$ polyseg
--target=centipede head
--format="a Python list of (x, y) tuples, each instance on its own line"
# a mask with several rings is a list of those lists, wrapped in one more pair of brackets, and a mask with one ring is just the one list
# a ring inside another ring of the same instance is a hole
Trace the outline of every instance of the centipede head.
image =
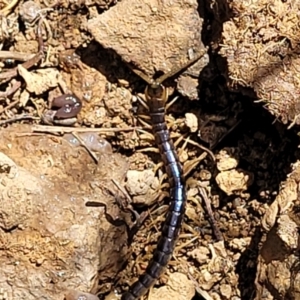
[(145, 94), (147, 102), (148, 101), (154, 100), (157, 101), (161, 101), (166, 102), (168, 98), (168, 93), (167, 88), (164, 87), (161, 83), (157, 82), (153, 82), (153, 83), (147, 85), (145, 89)]
[(178, 73), (187, 68), (198, 60), (206, 53), (206, 51), (202, 50), (195, 54), (194, 58), (189, 60), (184, 64), (179, 66), (175, 66), (173, 69), (166, 73), (155, 79), (151, 78), (142, 71), (134, 67), (129, 64), (129, 66), (134, 73), (135, 73), (145, 81), (146, 81), (148, 85), (146, 87), (145, 92), (146, 100), (149, 101), (161, 101), (166, 102), (168, 98), (168, 94), (167, 90), (162, 84), (166, 79), (171, 77)]

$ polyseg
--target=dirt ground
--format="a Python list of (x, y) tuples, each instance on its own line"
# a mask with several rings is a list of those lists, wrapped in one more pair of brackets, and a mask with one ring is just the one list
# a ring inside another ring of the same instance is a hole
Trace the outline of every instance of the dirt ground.
[[(165, 173), (151, 130), (144, 93), (145, 85), (155, 78), (168, 74), (163, 83), (169, 90), (166, 119), (185, 173), (188, 200), (185, 220), (171, 261), (166, 271), (145, 299), (219, 300), (300, 299), (299, 278), (299, 188), (300, 178), (298, 126), (300, 122), (299, 28), (300, 2), (292, 0), (261, 1), (105, 0), (89, 1), (38, 0), (22, 1), (0, 1), (0, 122), (1, 126), (0, 145), (0, 300), (28, 299), (71, 300), (117, 299), (145, 270), (157, 241), (168, 203), (168, 186)], [(61, 105), (62, 96), (67, 94), (70, 100), (67, 106)]]

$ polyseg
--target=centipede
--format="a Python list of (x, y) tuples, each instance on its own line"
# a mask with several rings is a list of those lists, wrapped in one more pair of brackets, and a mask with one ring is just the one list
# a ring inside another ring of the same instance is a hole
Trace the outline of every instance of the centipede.
[(186, 190), (183, 169), (177, 154), (167, 126), (165, 115), (165, 106), (168, 99), (168, 92), (166, 87), (162, 84), (166, 79), (175, 75), (190, 66), (202, 57), (204, 53), (200, 53), (193, 59), (189, 60), (186, 64), (163, 75), (156, 80), (150, 79), (143, 73), (138, 70), (133, 69), (134, 72), (147, 82), (145, 90), (145, 96), (146, 102), (149, 108), (149, 113), (153, 134), (155, 138), (155, 143), (159, 150), (169, 182), (169, 205), (165, 220), (162, 226), (161, 235), (158, 240), (157, 246), (149, 263), (144, 273), (139, 278), (139, 279), (130, 286), (128, 291), (122, 295), (121, 300), (133, 300), (138, 299), (147, 293), (164, 271), (168, 264), (172, 256), (185, 214), (186, 200)]

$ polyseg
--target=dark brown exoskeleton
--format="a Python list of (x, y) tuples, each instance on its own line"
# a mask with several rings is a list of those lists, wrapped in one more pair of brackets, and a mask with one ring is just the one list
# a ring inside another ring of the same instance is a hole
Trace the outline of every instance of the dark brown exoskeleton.
[(146, 294), (149, 289), (163, 272), (169, 261), (172, 255), (183, 219), (185, 213), (186, 199), (185, 184), (182, 167), (180, 163), (168, 130), (165, 119), (165, 104), (168, 99), (167, 89), (161, 84), (165, 79), (177, 73), (182, 69), (187, 67), (199, 59), (201, 55), (192, 60), (186, 65), (172, 72), (165, 74), (155, 81), (148, 79), (143, 73), (135, 72), (148, 82), (145, 91), (146, 100), (149, 107), (149, 112), (152, 126), (152, 130), (155, 137), (155, 142), (159, 149), (169, 180), (170, 192), (169, 209), (167, 213), (165, 221), (162, 227), (162, 232), (152, 258), (147, 267), (145, 272), (129, 289), (129, 291), (122, 295), (121, 300), (135, 300)]
[(122, 296), (121, 300), (131, 300), (136, 299), (145, 294), (163, 272), (172, 255), (184, 215), (185, 211), (186, 194), (182, 168), (177, 155), (165, 121), (165, 103), (168, 97), (166, 88), (157, 82), (147, 86), (145, 92), (147, 102), (149, 106), (149, 110), (155, 141), (159, 149), (167, 173), (169, 178), (170, 192), (170, 202), (168, 211), (165, 222), (162, 228), (162, 234), (159, 239), (157, 247), (149, 264), (144, 275), (141, 276), (138, 281), (131, 286), (129, 291)]

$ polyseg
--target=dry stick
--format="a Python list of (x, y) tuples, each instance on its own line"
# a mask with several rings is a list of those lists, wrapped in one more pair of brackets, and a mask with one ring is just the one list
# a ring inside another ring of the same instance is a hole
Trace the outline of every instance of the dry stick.
[(0, 52), (0, 59), (12, 59), (20, 61), (26, 61), (32, 59), (36, 54), (27, 53), (19, 52), (7, 51), (3, 50), (1, 51)]
[[(42, 31), (41, 26), (43, 22), (43, 19), (41, 19), (38, 24), (37, 31), (37, 38), (39, 47), (38, 52), (37, 54), (36, 54), (30, 59), (22, 64), (20, 65), (26, 69), (30, 68), (36, 64), (41, 61), (41, 60), (44, 56), (44, 44), (42, 36)], [(2, 73), (0, 73), (0, 76), (1, 84), (6, 82), (10, 80), (12, 78), (16, 76), (17, 76), (18, 72), (18, 66), (6, 72)]]
[[(200, 143), (195, 142), (192, 140), (188, 140), (187, 142), (197, 147), (206, 152), (212, 157), (213, 161), (216, 161), (216, 159), (212, 151), (206, 147), (203, 147), (205, 146), (198, 144)], [(186, 140), (185, 138), (184, 140)]]
[(0, 114), (1, 114), (6, 111), (15, 106), (20, 100), (18, 99), (12, 102), (7, 106), (4, 108), (0, 110)]
[(18, 2), (20, 0), (12, 0), (8, 5), (1, 10), (0, 11), (0, 15), (2, 15), (7, 16)]
[[(43, 57), (44, 45), (42, 37), (41, 24), (43, 23), (40, 21), (38, 25), (37, 32), (37, 36), (39, 47), (39, 52), (32, 58), (22, 64), (23, 67), (27, 69), (31, 67), (40, 61)], [(0, 73), (0, 80), (3, 79), (2, 83), (1, 84), (6, 82), (10, 80), (13, 77), (17, 76), (18, 72), (18, 67), (16, 67), (4, 73)], [(20, 100), (21, 99), (17, 99), (1, 110), (0, 109), (0, 114), (15, 106)], [(12, 93), (18, 89), (20, 84), (18, 81), (10, 92), (13, 92)], [(8, 91), (4, 92), (5, 93)]]
[(126, 198), (128, 203), (131, 205), (132, 201), (133, 202), (130, 196), (126, 190), (126, 189), (121, 186), (115, 179), (113, 179), (111, 180), (116, 187), (121, 191)]
[(96, 163), (97, 165), (99, 160), (98, 158), (94, 152), (87, 146), (85, 142), (77, 133), (73, 132), (72, 133), (72, 134), (80, 143), (87, 151), (89, 153)]
[(224, 240), (221, 232), (213, 215), (213, 212), (211, 207), (211, 203), (204, 188), (199, 186), (198, 187), (199, 192), (205, 203), (206, 208), (208, 215), (210, 223), (213, 229), (213, 231), (217, 240), (218, 241), (222, 241)]
[(21, 82), (19, 81), (17, 81), (13, 80), (12, 82), (12, 86), (7, 88), (5, 92), (0, 91), (0, 99), (4, 99), (16, 92), (21, 86)]
[(190, 271), (187, 267), (185, 267), (186, 271), (186, 273), (187, 273), (190, 280), (192, 280), (195, 286), (195, 288), (198, 294), (202, 296), (205, 300), (213, 300), (213, 298), (209, 296), (209, 295), (205, 290), (201, 288), (198, 282), (193, 276)]
[(26, 120), (37, 120), (41, 118), (31, 116), (29, 115), (18, 115), (20, 116), (16, 116), (10, 119), (5, 120), (1, 121), (0, 122), (0, 126), (4, 125), (8, 123), (12, 123), (17, 121)]
[(210, 150), (206, 147), (192, 140), (191, 141), (189, 137), (187, 138), (185, 138), (185, 135), (181, 135), (174, 143), (175, 146), (177, 147), (178, 144), (183, 140), (187, 143), (191, 144), (197, 147), (206, 152), (212, 157), (213, 161), (216, 161), (216, 159), (212, 151)]
[[(16, 67), (8, 71), (1, 73), (0, 74), (0, 80), (4, 79), (0, 82), (3, 83), (4, 83), (8, 81), (13, 77), (17, 76), (18, 72), (18, 67)], [(40, 52), (38, 52), (38, 53), (34, 55), (34, 57), (30, 59), (22, 64), (21, 64), (25, 69), (29, 69), (30, 68), (40, 61), (44, 55)]]
[(32, 132), (36, 132), (57, 133), (62, 133), (83, 132), (90, 132), (107, 133), (122, 132), (131, 131), (139, 129), (144, 129), (140, 127), (116, 128), (76, 128), (72, 127), (56, 126), (33, 125), (31, 128)]
[[(199, 236), (196, 236), (192, 238), (188, 238), (186, 242), (179, 245), (174, 249), (178, 252), (182, 249), (186, 248), (189, 245), (193, 244), (194, 241), (199, 240)], [(179, 235), (179, 239), (183, 236)]]
[[(124, 225), (128, 226), (126, 222), (122, 219), (115, 218), (111, 215), (109, 213), (107, 207), (108, 209), (108, 205), (104, 202), (98, 201), (87, 201), (85, 204), (86, 207), (103, 207), (104, 209), (105, 217), (109, 223), (113, 224), (115, 226), (120, 226)], [(111, 191), (107, 188), (105, 186), (101, 185), (102, 189), (104, 189), (110, 192), (111, 194)], [(112, 195), (113, 197), (113, 194)]]
[(241, 123), (241, 120), (238, 120), (237, 123), (232, 126), (224, 135), (211, 146), (211, 149), (213, 149), (227, 136)]

